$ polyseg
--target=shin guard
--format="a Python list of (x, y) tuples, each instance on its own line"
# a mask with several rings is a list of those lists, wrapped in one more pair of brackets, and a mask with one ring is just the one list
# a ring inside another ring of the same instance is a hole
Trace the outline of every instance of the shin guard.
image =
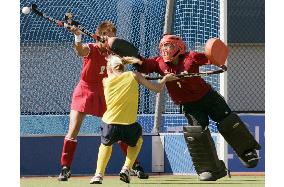
[(238, 115), (234, 113), (232, 113), (219, 123), (218, 128), (219, 131), (228, 143), (234, 150), (239, 156), (248, 150), (257, 149), (255, 150), (260, 150), (261, 147), (252, 135), (246, 126), (240, 119)]
[(209, 130), (207, 129), (203, 130), (201, 126), (184, 126), (183, 128), (185, 141), (187, 144), (188, 149), (190, 154), (192, 158), (193, 164), (198, 175), (199, 174), (205, 172), (214, 172), (219, 170), (220, 168), (220, 161), (219, 161), (215, 146)]
[(75, 150), (76, 150), (77, 140), (73, 139), (71, 139), (65, 138), (64, 141), (63, 147), (61, 155), (61, 166), (67, 166), (69, 169), (72, 163)]
[(238, 115), (234, 113), (232, 113), (219, 123), (218, 128), (219, 131), (227, 142), (234, 150), (239, 157), (244, 166), (251, 168), (256, 167), (256, 166), (258, 162), (259, 158), (256, 152), (256, 150), (260, 150), (262, 148), (259, 144), (255, 139), (246, 126), (240, 119)]

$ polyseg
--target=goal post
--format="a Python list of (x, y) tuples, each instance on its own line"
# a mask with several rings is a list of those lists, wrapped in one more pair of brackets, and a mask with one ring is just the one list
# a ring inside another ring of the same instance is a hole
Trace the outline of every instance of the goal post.
[[(164, 172), (164, 136), (160, 136), (160, 134), (156, 135), (158, 136), (152, 136), (152, 172)], [(152, 133), (156, 134), (160, 132), (160, 128), (162, 121), (162, 115), (164, 110), (165, 92), (165, 88), (163, 88), (161, 92), (156, 94), (155, 112), (154, 119), (154, 123), (152, 131)], [(164, 34), (170, 34), (171, 32), (173, 16), (174, 6), (174, 1), (176, 0), (167, 0), (166, 3), (165, 17), (163, 31)]]
[[(163, 105), (165, 97), (164, 98), (165, 91), (163, 87), (163, 89), (159, 94), (158, 92), (156, 96), (155, 113), (154, 120), (154, 124), (153, 128), (152, 133), (157, 133), (160, 131), (160, 127), (162, 120), (162, 114), (164, 110), (164, 105)], [(164, 24), (163, 33), (166, 34), (170, 34), (172, 30), (172, 22), (173, 18), (174, 4), (175, 0), (167, 0), (166, 3), (165, 17)]]
[[(220, 0), (220, 34), (219, 38), (226, 44), (227, 44), (227, 0)], [(218, 142), (217, 146), (218, 154), (219, 158), (223, 160), (227, 168), (228, 168), (228, 144), (220, 133), (218, 133)], [(227, 87), (227, 72), (223, 72), (225, 73), (220, 74), (220, 91), (219, 89), (220, 94), (225, 98), (226, 102), (228, 98)]]

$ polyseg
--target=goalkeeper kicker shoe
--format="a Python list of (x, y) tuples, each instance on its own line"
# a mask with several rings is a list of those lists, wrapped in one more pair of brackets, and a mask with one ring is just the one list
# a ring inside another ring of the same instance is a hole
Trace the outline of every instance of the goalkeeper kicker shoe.
[(120, 173), (119, 172), (120, 180), (126, 183), (130, 183), (130, 172), (128, 168), (124, 167), (123, 167)]
[(68, 177), (69, 179), (71, 176), (71, 172), (70, 168), (69, 168), (65, 166), (63, 166), (61, 172), (58, 177), (58, 181), (68, 181)]
[(239, 157), (239, 158), (244, 166), (248, 168), (253, 168), (257, 166), (259, 158), (257, 153), (255, 149), (247, 151), (243, 154)]
[(95, 176), (90, 180), (90, 184), (102, 184), (103, 178), (101, 174), (99, 173), (100, 174), (95, 174)]
[(220, 161), (220, 166), (218, 170), (216, 171), (210, 172), (212, 171), (204, 172), (200, 173), (199, 176), (199, 180), (202, 181), (215, 181), (221, 178), (226, 176), (228, 174), (230, 178), (230, 172), (226, 167), (223, 161)]
[(138, 178), (143, 179), (148, 179), (149, 177), (149, 175), (145, 173), (143, 168), (141, 168), (143, 167), (139, 165), (141, 164), (136, 163), (135, 166), (134, 165), (132, 169), (133, 175), (137, 175)]

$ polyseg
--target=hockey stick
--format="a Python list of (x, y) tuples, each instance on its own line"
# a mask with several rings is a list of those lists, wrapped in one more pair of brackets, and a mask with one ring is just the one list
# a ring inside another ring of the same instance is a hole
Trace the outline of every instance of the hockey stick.
[(63, 21), (58, 20), (48, 16), (42, 12), (37, 9), (37, 5), (36, 4), (32, 4), (31, 8), (30, 6), (31, 11), (35, 13), (37, 15), (49, 21), (58, 25), (58, 26), (68, 28), (66, 29), (71, 29), (71, 27), (75, 26), (84, 34), (94, 39), (99, 41), (104, 42), (104, 39), (103, 39), (95, 34), (94, 34), (83, 27), (77, 22), (72, 20), (73, 24), (69, 24)]
[(74, 26), (78, 28), (82, 33), (96, 40), (107, 44), (110, 51), (120, 56), (130, 56), (137, 57), (139, 56), (139, 52), (137, 48), (131, 43), (123, 39), (122, 39), (115, 37), (104, 38), (92, 33), (83, 27), (77, 22), (71, 19), (65, 13), (65, 19), (66, 21), (72, 23), (70, 24), (53, 18), (46, 15), (42, 12), (37, 9), (37, 5), (33, 3), (31, 7), (24, 7), (21, 11), (25, 14), (27, 14), (31, 11), (35, 13), (37, 15), (51, 22), (56, 24), (61, 27), (65, 27), (65, 28), (69, 29)]
[[(211, 71), (203, 72), (196, 73), (192, 73), (180, 74), (176, 75), (176, 77), (181, 78), (197, 77), (202, 77), (210, 75), (219, 74), (224, 72), (227, 71), (227, 67), (224, 65), (223, 65), (219, 68), (221, 69)], [(146, 79), (151, 80), (156, 80), (164, 78), (162, 77), (164, 76), (152, 77), (148, 76), (144, 76)]]

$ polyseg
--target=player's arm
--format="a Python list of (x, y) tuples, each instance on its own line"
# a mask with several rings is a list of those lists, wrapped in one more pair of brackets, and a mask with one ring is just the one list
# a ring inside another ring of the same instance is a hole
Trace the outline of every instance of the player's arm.
[(88, 55), (90, 51), (90, 49), (88, 45), (86, 44), (82, 44), (81, 41), (81, 37), (82, 37), (81, 33), (76, 27), (72, 27), (70, 30), (75, 36), (75, 42), (74, 47), (76, 52), (78, 56), (84, 57)]
[(147, 59), (141, 56), (140, 57), (141, 63), (137, 64), (134, 64), (135, 69), (140, 72), (143, 73), (152, 73), (154, 72), (159, 73), (159, 64), (157, 60), (158, 57), (150, 58)]
[(209, 64), (217, 66), (221, 68), (225, 67), (224, 66), (224, 65), (216, 63), (213, 63), (215, 62), (209, 60), (205, 53), (192, 52), (191, 56), (193, 60), (193, 64), (200, 66), (204, 65), (208, 65)]
[(189, 57), (190, 58), (191, 58), (194, 65), (198, 65), (200, 66), (208, 64), (212, 64), (209, 59), (208, 59), (204, 53), (196, 52), (192, 52), (194, 51), (190, 52)]
[(173, 75), (175, 74), (168, 74), (163, 77), (163, 79), (156, 83), (154, 82), (152, 82), (146, 79), (138, 72), (133, 72), (134, 77), (139, 84), (141, 84), (147, 88), (151, 90), (156, 92), (160, 92), (162, 89), (164, 85), (167, 81), (177, 80), (178, 78)]

